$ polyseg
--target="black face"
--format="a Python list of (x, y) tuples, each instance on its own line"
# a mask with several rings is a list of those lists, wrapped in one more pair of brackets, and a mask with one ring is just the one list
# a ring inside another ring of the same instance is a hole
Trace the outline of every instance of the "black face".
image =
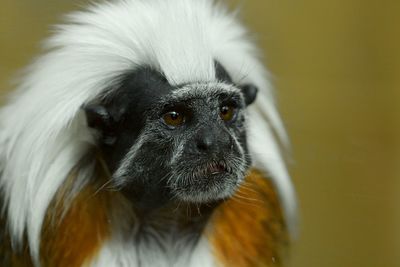
[(175, 87), (171, 86), (161, 74), (148, 68), (142, 68), (127, 76), (121, 87), (100, 103), (85, 106), (89, 126), (96, 129), (100, 134), (99, 145), (113, 178), (114, 185), (121, 189), (127, 196), (135, 201), (139, 206), (150, 207), (159, 205), (173, 199), (198, 203), (211, 202), (231, 196), (242, 180), (250, 164), (247, 147), (245, 125), (245, 107), (254, 101), (257, 91), (255, 87), (248, 85), (240, 89), (232, 84), (229, 76), (221, 65), (216, 63), (216, 74), (218, 82), (192, 84)]

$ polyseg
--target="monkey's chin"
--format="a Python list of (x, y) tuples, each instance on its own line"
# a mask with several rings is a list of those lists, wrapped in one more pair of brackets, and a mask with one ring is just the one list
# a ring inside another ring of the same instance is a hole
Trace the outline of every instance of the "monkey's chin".
[(172, 190), (175, 198), (181, 201), (192, 203), (209, 203), (229, 198), (233, 195), (243, 179), (243, 177), (232, 177), (232, 175), (224, 174), (214, 174), (194, 180), (188, 180), (182, 183), (182, 185), (176, 184)]

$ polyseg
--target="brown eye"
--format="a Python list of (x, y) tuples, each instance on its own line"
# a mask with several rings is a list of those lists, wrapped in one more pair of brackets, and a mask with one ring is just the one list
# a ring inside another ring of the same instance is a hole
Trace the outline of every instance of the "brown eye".
[(183, 114), (176, 111), (171, 111), (163, 115), (163, 121), (169, 126), (177, 127), (178, 126), (182, 125), (184, 122), (184, 118)]
[(235, 110), (233, 106), (231, 106), (225, 105), (220, 108), (220, 116), (222, 120), (226, 121), (230, 121), (234, 118), (235, 112)]

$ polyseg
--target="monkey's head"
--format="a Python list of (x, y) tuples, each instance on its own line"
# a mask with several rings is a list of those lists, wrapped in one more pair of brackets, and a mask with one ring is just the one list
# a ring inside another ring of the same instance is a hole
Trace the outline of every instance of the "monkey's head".
[(257, 89), (252, 85), (235, 86), (222, 66), (216, 63), (216, 81), (204, 83), (191, 83), (173, 86), (158, 72), (147, 67), (140, 68), (123, 78), (120, 86), (100, 101), (86, 105), (85, 110), (89, 126), (97, 131), (99, 148), (112, 175), (112, 183), (128, 197), (145, 206), (159, 205), (169, 199), (175, 199), (179, 201), (200, 203), (216, 201), (231, 196), (243, 179), (251, 162), (247, 146), (245, 120), (245, 108), (256, 99)]

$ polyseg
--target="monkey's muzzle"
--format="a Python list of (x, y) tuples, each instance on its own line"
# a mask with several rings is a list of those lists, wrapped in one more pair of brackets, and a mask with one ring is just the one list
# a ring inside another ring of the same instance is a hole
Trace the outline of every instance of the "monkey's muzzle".
[[(204, 160), (201, 162), (197, 161), (197, 164), (191, 164), (187, 162), (183, 163), (177, 174), (171, 182), (170, 187), (177, 198), (185, 201), (201, 203), (219, 200), (229, 197), (234, 193), (244, 178), (246, 169), (244, 162), (238, 162), (223, 159), (225, 160)], [(193, 167), (188, 168), (189, 164)]]

